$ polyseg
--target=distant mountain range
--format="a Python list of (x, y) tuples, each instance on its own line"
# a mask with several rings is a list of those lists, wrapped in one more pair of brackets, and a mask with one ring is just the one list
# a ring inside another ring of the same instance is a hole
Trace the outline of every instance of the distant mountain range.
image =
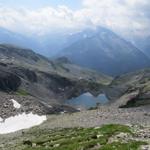
[(74, 37), (78, 37), (76, 41), (69, 46), (67, 47), (58, 54), (60, 56), (64, 56), (68, 57), (71, 61), (79, 65), (97, 70), (110, 75), (118, 75), (139, 69), (141, 69), (150, 66), (150, 59), (141, 51), (134, 46), (129, 42), (128, 42), (113, 32), (105, 28), (98, 28), (97, 30), (89, 31), (84, 31), (81, 33), (74, 35)]
[(4, 28), (0, 27), (0, 43), (3, 44), (10, 44), (15, 45), (26, 48), (34, 49), (35, 51), (35, 48), (38, 53), (39, 51), (37, 50), (41, 49), (41, 47), (39, 43), (34, 39), (30, 37), (28, 37), (24, 35), (10, 31)]
[(0, 28), (0, 43), (3, 44), (11, 44), (26, 48), (33, 49), (34, 51), (39, 53), (48, 57), (51, 57), (55, 55), (64, 48), (69, 45), (69, 42), (67, 42), (69, 38), (67, 38), (71, 35), (64, 33), (48, 33), (47, 35), (41, 36), (37, 36), (33, 35), (31, 36), (21, 35), (23, 34), (13, 32), (1, 27)]
[[(149, 39), (141, 41), (139, 40), (136, 45), (139, 49), (134, 46), (129, 42), (128, 42), (110, 30), (102, 27), (99, 27), (95, 29), (87, 29), (77, 33), (72, 33), (68, 34), (64, 33), (58, 33), (48, 34), (44, 36), (38, 37), (29, 37), (16, 33), (10, 31), (0, 27), (0, 43), (5, 43), (17, 45), (23, 47), (32, 49), (37, 52), (48, 57), (60, 57), (64, 56), (69, 58), (72, 62), (82, 66), (102, 72), (106, 74), (114, 76), (118, 75), (139, 69), (145, 68), (150, 66), (150, 58), (148, 58), (149, 54)], [(139, 51), (143, 48), (143, 52)]]

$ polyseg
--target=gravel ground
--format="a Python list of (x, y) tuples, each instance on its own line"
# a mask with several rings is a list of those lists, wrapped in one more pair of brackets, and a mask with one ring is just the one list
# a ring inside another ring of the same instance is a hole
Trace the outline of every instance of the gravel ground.
[(59, 128), (78, 127), (92, 127), (99, 126), (103, 124), (117, 123), (122, 124), (132, 125), (134, 124), (146, 126), (150, 126), (150, 107), (131, 108), (127, 109), (118, 109), (106, 106), (103, 106), (96, 110), (86, 111), (84, 111), (72, 114), (53, 115), (48, 116), (48, 120), (43, 124), (39, 127), (42, 128)]
[(116, 102), (109, 105), (104, 106), (100, 106), (99, 109), (93, 110), (82, 111), (77, 113), (69, 114), (56, 115), (52, 115), (48, 116), (48, 120), (43, 124), (39, 127), (44, 128), (58, 128), (77, 127), (92, 127), (99, 126), (105, 124), (109, 124), (116, 123), (120, 124), (135, 125), (133, 124), (145, 126), (150, 126), (150, 105), (141, 107), (125, 108), (119, 108), (119, 106), (127, 102), (128, 101), (128, 97), (130, 97), (135, 94), (136, 94), (136, 92), (132, 92), (134, 93), (127, 94), (123, 96), (117, 101)]
[[(64, 113), (57, 115), (48, 115), (47, 117), (47, 121), (46, 121), (42, 124), (41, 125), (36, 127), (38, 132), (38, 129), (44, 129), (49, 130), (47, 129), (62, 128), (84, 127), (86, 127), (84, 128), (91, 127), (98, 127), (104, 124), (120, 124), (132, 126), (143, 126), (145, 130), (138, 130), (138, 138), (146, 140), (146, 139), (150, 139), (150, 106), (139, 107), (135, 108), (118, 108), (119, 105), (126, 100), (124, 96), (122, 100), (121, 98), (121, 103), (120, 102), (120, 101), (110, 105), (111, 106), (100, 106), (98, 109), (94, 110), (87, 110), (75, 113)], [(20, 136), (22, 140), (26, 138), (25, 136), (24, 138), (24, 133), (28, 132), (28, 128), (27, 130), (15, 132), (15, 133), (4, 135), (0, 135), (0, 149), (3, 148), (3, 150), (8, 150), (4, 148), (7, 142), (9, 145), (13, 145), (18, 142), (20, 138)], [(143, 150), (150, 150), (149, 148), (145, 147), (144, 147), (140, 149)], [(147, 146), (150, 146), (150, 141), (148, 140), (149, 145)]]
[[(123, 109), (118, 109), (114, 107), (110, 106), (103, 106), (96, 110), (84, 111), (83, 111), (71, 114), (50, 115), (46, 117), (49, 119), (39, 126), (36, 127), (37, 131), (41, 129), (47, 130), (57, 128), (62, 128), (83, 127), (98, 127), (104, 124), (121, 124), (128, 125), (135, 128), (137, 125), (137, 131), (138, 131), (137, 138), (138, 139), (146, 141), (149, 143), (149, 145), (144, 146), (139, 150), (150, 150), (150, 141), (149, 142), (150, 136), (150, 106), (137, 108)], [(2, 147), (2, 150), (7, 150), (6, 144), (10, 146), (9, 150), (14, 150), (10, 147), (16, 145), (20, 140), (22, 141), (27, 138), (25, 133), (28, 133), (28, 128), (27, 130), (15, 132), (15, 133), (4, 135), (0, 135), (0, 150)], [(139, 129), (138, 128), (143, 126), (145, 128)]]

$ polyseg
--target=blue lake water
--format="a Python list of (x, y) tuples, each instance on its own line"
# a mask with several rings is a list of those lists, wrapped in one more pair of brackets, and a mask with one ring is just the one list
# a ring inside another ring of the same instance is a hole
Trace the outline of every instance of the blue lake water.
[(91, 94), (89, 93), (85, 93), (79, 96), (80, 97), (73, 98), (69, 100), (66, 101), (66, 104), (76, 107), (80, 108), (84, 108), (88, 109), (92, 107), (96, 107), (96, 106), (98, 103), (103, 105), (107, 103), (109, 101), (105, 94), (101, 94), (97, 97), (95, 97)]

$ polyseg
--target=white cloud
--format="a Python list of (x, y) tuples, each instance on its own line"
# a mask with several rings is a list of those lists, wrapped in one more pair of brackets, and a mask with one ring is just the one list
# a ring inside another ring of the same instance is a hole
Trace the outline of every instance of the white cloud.
[(37, 10), (19, 9), (14, 9), (2, 7), (0, 9), (0, 26), (8, 28), (12, 30), (16, 30), (21, 32), (23, 31), (40, 33), (38, 32), (46, 32), (50, 30), (53, 30), (58, 28), (62, 29), (63, 28), (73, 28), (75, 24), (74, 19), (74, 12), (65, 6), (60, 6), (56, 9), (55, 9), (51, 7), (42, 8)]
[(122, 32), (125, 34), (130, 34), (128, 33), (137, 34), (143, 34), (147, 33), (150, 34), (150, 28), (149, 30), (150, 20), (150, 15), (149, 11), (150, 5), (150, 1), (148, 0), (102, 0), (83, 0), (83, 4), (85, 8), (87, 8), (90, 13), (91, 19), (96, 25), (103, 25), (114, 30), (118, 32)]
[(49, 7), (42, 8), (37, 10), (19, 9), (6, 8), (1, 6), (0, 9), (0, 26), (6, 27), (12, 30), (16, 30), (20, 32), (39, 33), (45, 33), (49, 31), (54, 31), (60, 29), (60, 30), (67, 29), (78, 29), (83, 28), (89, 26), (98, 25), (105, 26), (123, 34), (135, 34), (139, 35), (146, 34), (150, 34), (150, 28), (149, 30), (150, 22), (150, 14), (149, 10), (150, 6), (150, 0), (83, 0), (83, 5), (82, 9), (74, 11), (66, 6), (58, 6), (57, 8)]

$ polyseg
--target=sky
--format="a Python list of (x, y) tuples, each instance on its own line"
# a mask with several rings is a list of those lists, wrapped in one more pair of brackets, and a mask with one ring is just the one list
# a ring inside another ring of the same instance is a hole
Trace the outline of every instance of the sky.
[(22, 7), (30, 9), (36, 9), (49, 6), (57, 8), (56, 7), (60, 5), (65, 5), (71, 8), (72, 9), (79, 9), (81, 6), (81, 0), (0, 0), (0, 2), (1, 4), (6, 6), (7, 7), (14, 7), (12, 8)]
[(61, 31), (65, 30), (72, 31), (81, 30), (85, 28), (100, 26), (106, 27), (112, 30), (125, 36), (150, 36), (150, 0), (0, 0), (0, 26), (8, 29), (14, 31), (27, 34), (35, 34), (42, 35), (52, 31), (54, 32), (59, 30)]

